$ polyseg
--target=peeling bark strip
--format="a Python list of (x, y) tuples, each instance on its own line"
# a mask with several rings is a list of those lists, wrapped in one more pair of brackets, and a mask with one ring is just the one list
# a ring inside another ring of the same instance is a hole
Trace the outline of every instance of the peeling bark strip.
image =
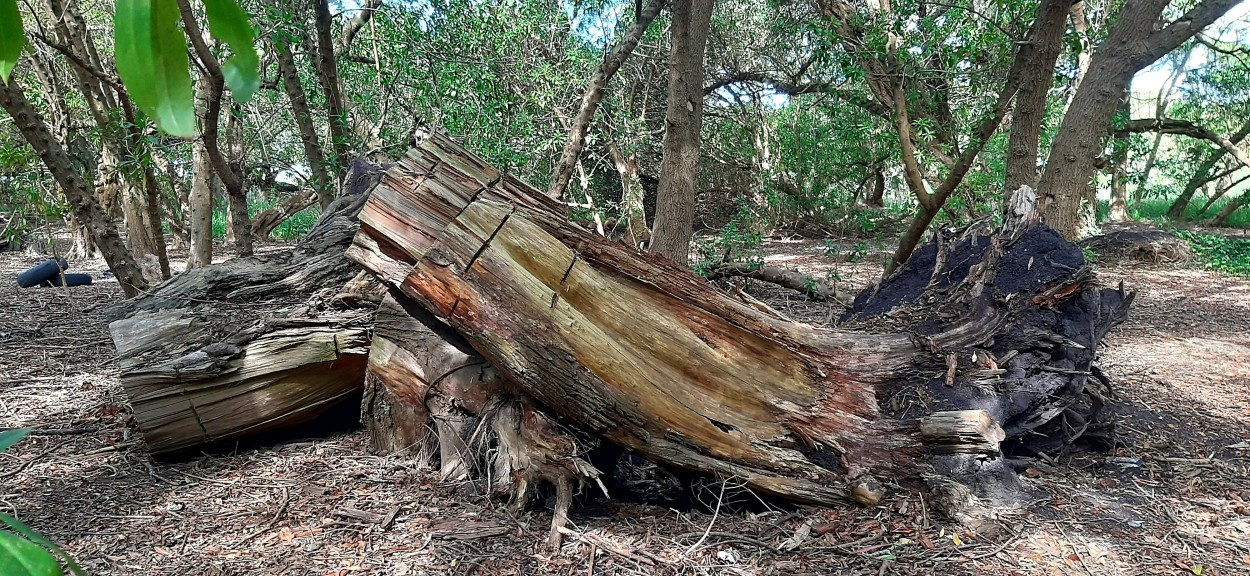
[[(388, 171), (360, 214), (361, 226), (348, 255), (464, 338), (502, 377), (501, 398), (527, 410), (517, 430), (541, 438), (551, 438), (552, 417), (658, 462), (704, 473), (743, 478), (752, 488), (794, 500), (826, 504), (853, 500), (848, 482), (867, 472), (915, 479), (922, 467), (915, 461), (924, 453), (989, 454), (999, 441), (1018, 441), (1086, 399), (1084, 385), (1097, 344), (1108, 329), (1121, 321), (1129, 299), (1121, 292), (1097, 288), (1087, 267), (1065, 265), (1082, 253), (1035, 220), (1028, 190), (1003, 230), (990, 230), (987, 223), (940, 249), (913, 263), (896, 279), (925, 274), (918, 285), (924, 293), (906, 304), (942, 298), (926, 308), (908, 307), (902, 318), (877, 316), (897, 305), (898, 285), (860, 297), (860, 304), (883, 309), (860, 309), (857, 322), (893, 322), (885, 333), (816, 329), (738, 301), (669, 260), (602, 239), (566, 221), (561, 206), (537, 190), (490, 167), (446, 137), (434, 135)], [(967, 410), (993, 404), (967, 432), (961, 420), (924, 432), (919, 419), (936, 410), (922, 404), (910, 412), (878, 406), (878, 399), (906, 385), (944, 384), (948, 354), (956, 356), (955, 398), (942, 400), (941, 410)], [(1031, 339), (1030, 334), (1055, 337), (1053, 348), (1075, 347), (1089, 352), (1043, 369), (1017, 365), (1008, 353), (995, 366), (984, 348)], [(1106, 303), (1086, 319), (1093, 330), (1084, 343), (1065, 344), (1062, 333), (1027, 329), (1066, 313), (1090, 315), (1089, 301)], [(562, 495), (572, 471), (592, 479), (598, 471), (576, 469), (575, 447), (566, 437), (558, 450), (542, 444), (539, 455), (566, 459), (554, 481)], [(1020, 382), (998, 378), (1010, 369), (1045, 381), (1035, 387), (1056, 400), (1036, 403), (1028, 391), (1007, 390)], [(1059, 242), (1031, 258), (1035, 237)], [(1004, 438), (993, 432), (1003, 422)]]

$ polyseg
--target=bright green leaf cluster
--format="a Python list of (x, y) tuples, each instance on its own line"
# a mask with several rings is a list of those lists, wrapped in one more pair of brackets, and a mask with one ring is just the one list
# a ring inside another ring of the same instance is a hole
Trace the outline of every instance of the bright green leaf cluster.
[(205, 5), (209, 28), (212, 35), (228, 45), (233, 54), (221, 65), (225, 82), (238, 102), (247, 102), (259, 87), (259, 56), (254, 44), (255, 36), (248, 14), (237, 5), (234, 0), (205, 0)]
[[(193, 136), (195, 123), (194, 96), (186, 47), (187, 39), (178, 25), (181, 15), (178, 3), (171, 0), (118, 0), (116, 4), (115, 27), (117, 69), (137, 106), (155, 120), (159, 128), (173, 135), (188, 137)], [(236, 99), (245, 103), (259, 87), (259, 57), (254, 45), (255, 38), (248, 15), (232, 0), (208, 0), (205, 4), (211, 33), (229, 46), (233, 54), (222, 66), (224, 77)]]
[(7, 83), (9, 77), (24, 46), (24, 32), (21, 19), (16, 0), (0, 0), (0, 81)]
[(155, 120), (158, 127), (171, 134), (188, 137), (193, 135), (195, 123), (194, 102), (185, 38), (177, 25), (181, 17), (177, 3), (169, 0), (117, 0), (115, 21), (116, 59), (118, 71), (136, 105)]

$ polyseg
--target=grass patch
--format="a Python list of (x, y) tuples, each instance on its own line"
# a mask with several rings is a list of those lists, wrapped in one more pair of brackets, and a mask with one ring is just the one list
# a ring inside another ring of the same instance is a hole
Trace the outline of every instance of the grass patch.
[(1250, 240), (1232, 238), (1222, 235), (1204, 234), (1181, 230), (1175, 233), (1190, 243), (1197, 254), (1201, 263), (1207, 268), (1241, 276), (1250, 277)]
[[(1166, 215), (1174, 199), (1162, 198), (1144, 199), (1136, 210), (1130, 210), (1134, 217), (1140, 220), (1147, 220), (1156, 221), (1167, 220)], [(1193, 222), (1202, 222), (1218, 214), (1233, 199), (1225, 197), (1219, 200), (1203, 215), (1198, 214), (1198, 210), (1206, 203), (1206, 199), (1196, 197), (1190, 204), (1187, 210), (1186, 219)], [(1250, 210), (1244, 207), (1233, 213), (1225, 223), (1224, 227), (1239, 228), (1250, 228)]]
[[(279, 225), (271, 234), (270, 238), (293, 239), (302, 237), (309, 231), (319, 218), (321, 214), (321, 209), (319, 205), (315, 204), (295, 214)], [(226, 236), (228, 214), (224, 208), (216, 208), (213, 213), (213, 236), (218, 238)], [(249, 204), (249, 213), (253, 218), (260, 212), (271, 208), (279, 203), (277, 200), (268, 202), (257, 202)]]

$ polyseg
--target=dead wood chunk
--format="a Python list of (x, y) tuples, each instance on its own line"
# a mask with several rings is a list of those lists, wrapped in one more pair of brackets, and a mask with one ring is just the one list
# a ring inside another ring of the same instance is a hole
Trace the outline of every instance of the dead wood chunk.
[(956, 411), (938, 412), (924, 418), (920, 421), (920, 437), (927, 450), (935, 454), (978, 454), (988, 456), (997, 456), (1000, 452), (1000, 444), (1006, 437), (1005, 432), (986, 410), (962, 410)]
[[(140, 297), (120, 303), (110, 312), (119, 318), (109, 328), (120, 359), (120, 379), (134, 411), (135, 420), (153, 453), (174, 453), (206, 445), (253, 438), (314, 420), (337, 405), (359, 398), (363, 386), (372, 320), (369, 283), (344, 253), (358, 227), (357, 215), (381, 171), (359, 161), (346, 178), (342, 194), (326, 211), (302, 241), (292, 249), (253, 258), (237, 258), (211, 266), (184, 271)], [(355, 297), (334, 299), (346, 286)]]
[[(551, 482), (563, 491), (598, 474), (581, 465), (582, 444), (573, 430), (608, 441), (662, 465), (702, 474), (741, 478), (749, 487), (791, 500), (822, 504), (856, 501), (850, 481), (864, 474), (915, 479), (926, 469), (925, 446), (940, 454), (995, 453), (1004, 442), (1065, 441), (1051, 408), (1060, 405), (1096, 413), (1086, 380), (1105, 332), (1124, 320), (1131, 295), (1099, 286), (1080, 249), (1031, 217), (1032, 201), (1023, 202), (1001, 226), (986, 220), (921, 249), (896, 275), (858, 297), (844, 327), (826, 330), (799, 324), (726, 293), (669, 260), (605, 240), (567, 221), (564, 207), (528, 185), (493, 168), (449, 138), (435, 134), (389, 170), (361, 212), (361, 226), (348, 255), (393, 289), (398, 304), (424, 311), (463, 340), (497, 374), (499, 385), (472, 402), (500, 408), (479, 413), (503, 446), (492, 465), (509, 464), (510, 472), (491, 476), (512, 483), (513, 498), (523, 498), (533, 482)], [(938, 417), (923, 432), (914, 410), (884, 411), (877, 401), (910, 391), (918, 398), (897, 404), (929, 413), (986, 409), (1011, 427), (1003, 430), (984, 414)], [(1011, 364), (987, 367), (978, 359), (1004, 357), (1010, 349), (1018, 352)], [(419, 357), (422, 349), (406, 336), (395, 341)], [(484, 390), (470, 387), (445, 396), (452, 398)], [(873, 490), (863, 489), (859, 497), (872, 501)], [(934, 375), (917, 386), (915, 375)], [(431, 395), (438, 388), (426, 377)]]

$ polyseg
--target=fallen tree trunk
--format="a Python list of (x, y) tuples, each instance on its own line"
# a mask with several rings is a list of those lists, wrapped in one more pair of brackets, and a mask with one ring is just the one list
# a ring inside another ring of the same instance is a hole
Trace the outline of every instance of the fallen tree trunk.
[(119, 304), (113, 311), (120, 319), (110, 323), (110, 333), (120, 356), (121, 380), (150, 451), (160, 454), (248, 438), (310, 420), (339, 403), (360, 394), (365, 371), (373, 311), (380, 296), (365, 278), (353, 280), (361, 272), (343, 253), (357, 230), (356, 216), (381, 173), (362, 162), (354, 167), (341, 198), (326, 212), (302, 242), (292, 250), (267, 256), (240, 258), (179, 274), (143, 295)]
[[(361, 227), (348, 254), (405, 298), (462, 336), (499, 376), (473, 404), (512, 451), (513, 493), (521, 498), (535, 479), (555, 482), (560, 496), (552, 535), (557, 538), (569, 484), (599, 475), (586, 461), (580, 434), (603, 438), (659, 463), (745, 481), (752, 488), (797, 501), (830, 504), (855, 499), (854, 485), (865, 475), (919, 479), (924, 453), (940, 458), (994, 457), (1004, 444), (1023, 449), (1068, 416), (1084, 419), (1079, 433), (1064, 429), (1052, 436), (1062, 443), (1092, 428), (1104, 393), (1089, 385), (1096, 348), (1107, 330), (1123, 320), (1132, 295), (1097, 287), (1080, 250), (1034, 219), (1032, 191), (1020, 194), (1014, 214), (1000, 230), (977, 227), (920, 252), (891, 280), (859, 298), (848, 320), (868, 329), (817, 329), (734, 299), (669, 260), (606, 241), (566, 221), (561, 207), (530, 186), (500, 173), (445, 137), (433, 136), (389, 171), (361, 212)], [(879, 405), (909, 388), (952, 392), (938, 397), (920, 393), (914, 403)], [(391, 345), (413, 352), (424, 345), (401, 335)], [(983, 413), (948, 414), (982, 408)]]

